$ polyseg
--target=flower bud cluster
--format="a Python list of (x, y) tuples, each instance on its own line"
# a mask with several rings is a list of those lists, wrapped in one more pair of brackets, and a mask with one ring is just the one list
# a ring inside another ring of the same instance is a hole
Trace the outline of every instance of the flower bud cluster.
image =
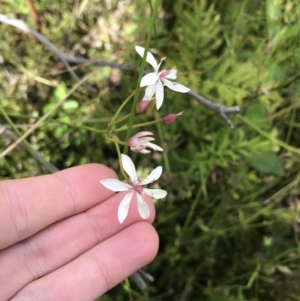
[[(134, 164), (129, 156), (121, 154), (120, 159), (120, 163), (124, 176), (130, 184), (122, 182), (116, 179), (107, 179), (99, 181), (106, 188), (116, 192), (123, 191), (128, 191), (119, 205), (118, 210), (118, 220), (122, 224), (128, 214), (133, 195), (136, 195), (138, 206), (138, 212), (143, 219), (149, 218), (150, 214), (150, 210), (144, 198), (144, 194), (157, 199), (164, 198), (167, 194), (166, 190), (145, 188), (142, 186), (151, 183), (157, 180), (162, 175), (162, 167), (158, 166), (143, 180), (139, 180), (137, 174)], [(138, 113), (142, 113), (146, 111), (152, 99), (155, 98), (157, 111), (162, 106), (164, 98), (164, 86), (174, 91), (182, 93), (187, 93), (190, 89), (174, 81), (177, 77), (177, 70), (174, 68), (170, 70), (166, 70), (158, 71), (165, 57), (158, 64), (151, 52), (147, 52), (146, 57), (146, 61), (153, 67), (154, 71), (145, 75), (141, 80), (140, 87), (146, 87), (145, 94), (143, 98), (137, 105), (136, 109)], [(112, 139), (107, 138), (116, 143), (129, 146), (131, 151), (144, 154), (150, 154), (151, 150), (163, 152), (161, 147), (153, 143), (154, 140), (153, 133), (149, 131), (141, 131), (132, 136), (128, 142), (117, 141)], [(184, 113), (181, 112), (176, 114), (172, 113), (165, 116), (158, 121), (167, 124), (171, 124), (175, 122), (177, 118)], [(138, 54), (143, 58), (145, 51), (144, 47), (136, 46), (135, 48)]]

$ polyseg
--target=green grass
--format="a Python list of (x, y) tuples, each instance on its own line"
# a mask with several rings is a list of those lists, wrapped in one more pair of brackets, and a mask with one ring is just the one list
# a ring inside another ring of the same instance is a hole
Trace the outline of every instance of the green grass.
[[(175, 67), (182, 73), (177, 81), (220, 104), (241, 107), (241, 113), (231, 117), (236, 128), (230, 129), (219, 116), (185, 95), (168, 91), (159, 116), (174, 112), (185, 112), (174, 124), (153, 126), (148, 129), (155, 133), (157, 143), (166, 149), (165, 154), (133, 155), (135, 162), (151, 167), (162, 163), (165, 171), (159, 184), (168, 191), (168, 198), (156, 203), (157, 215), (155, 226), (160, 236), (160, 249), (157, 257), (146, 269), (157, 280), (143, 292), (124, 283), (111, 291), (99, 300), (131, 300), (160, 300), (188, 301), (300, 300), (299, 278), (300, 274), (299, 223), (299, 170), (300, 136), (299, 132), (300, 62), (300, 4), (295, 0), (213, 0), (165, 0), (160, 8), (150, 46), (157, 51), (157, 58), (166, 57), (163, 68)], [(118, 171), (117, 154), (114, 145), (106, 140), (97, 130), (105, 129), (121, 103), (135, 88), (138, 75), (134, 72), (115, 70), (104, 67), (87, 80), (99, 89), (97, 94), (90, 93), (82, 87), (73, 92), (66, 102), (41, 124), (27, 139), (28, 143), (59, 169), (90, 162), (104, 162)], [(42, 33), (60, 49), (94, 59), (125, 62), (137, 67), (140, 61), (133, 45), (145, 45), (151, 14), (150, 7), (143, 1), (127, 0), (124, 6), (115, 1), (87, 1), (83, 8), (78, 1), (44, 1), (36, 1), (36, 7), (42, 17)], [(4, 61), (0, 75), (0, 96), (2, 108), (22, 134), (62, 99), (75, 83), (60, 62), (45, 48), (34, 39), (3, 23), (1, 27), (1, 55)], [(25, 177), (45, 173), (43, 167), (35, 161), (24, 146), (19, 146), (0, 161), (0, 179)], [(23, 19), (30, 27), (35, 25), (25, 5), (16, 8), (12, 0), (1, 3), (2, 13)], [(151, 110), (147, 115), (137, 115), (135, 123), (149, 121), (157, 117)], [(0, 135), (1, 151), (10, 145), (14, 139), (5, 135)], [(82, 77), (97, 68), (85, 65), (75, 70)], [(0, 114), (0, 124), (7, 124), (4, 115)], [(127, 132), (121, 132), (119, 138), (124, 140)], [(131, 109), (129, 104), (122, 114), (129, 113)]]

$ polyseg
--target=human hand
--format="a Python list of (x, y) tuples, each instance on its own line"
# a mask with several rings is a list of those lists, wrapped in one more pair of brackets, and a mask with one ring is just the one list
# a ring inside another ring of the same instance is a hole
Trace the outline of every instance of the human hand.
[(108, 178), (117, 178), (116, 174), (110, 169), (100, 164), (90, 164), (72, 168), (54, 174), (24, 179), (0, 181), (0, 300), (40, 300), (73, 300), (88, 300), (92, 301), (148, 263), (155, 257), (158, 247), (158, 235), (150, 223), (154, 220), (155, 210), (150, 198), (144, 197), (151, 211), (150, 218), (146, 221), (142, 221), (138, 213), (136, 202), (131, 202), (129, 214), (124, 223), (120, 224), (117, 215), (118, 206), (126, 192), (116, 194), (102, 186), (99, 181)]

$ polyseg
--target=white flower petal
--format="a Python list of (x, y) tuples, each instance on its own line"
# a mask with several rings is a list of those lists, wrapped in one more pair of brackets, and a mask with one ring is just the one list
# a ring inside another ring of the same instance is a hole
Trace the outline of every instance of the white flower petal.
[(154, 93), (155, 94), (157, 87), (157, 83), (156, 83), (152, 85), (151, 85), (146, 88), (145, 93), (143, 100), (148, 100), (150, 101), (153, 97)]
[(170, 89), (177, 92), (186, 93), (190, 91), (191, 90), (187, 87), (178, 83), (174, 82), (172, 82), (164, 78), (162, 79), (161, 79), (166, 86)]
[(133, 191), (131, 191), (125, 195), (123, 199), (119, 205), (118, 210), (118, 219), (120, 223), (123, 223), (128, 214), (129, 209), (131, 200), (132, 199)]
[(149, 131), (143, 131), (139, 132), (132, 137), (136, 137), (139, 138), (144, 136), (151, 135), (149, 136), (153, 135), (153, 133)]
[(159, 189), (151, 189), (143, 188), (143, 192), (147, 195), (156, 199), (160, 199), (166, 197), (167, 193), (167, 191)]
[[(156, 61), (153, 55), (151, 54), (153, 53), (148, 52), (147, 55), (146, 60), (154, 69), (156, 71), (158, 70), (158, 66)], [(138, 54), (143, 58), (144, 54), (145, 48), (144, 48), (140, 46), (135, 46), (135, 48)]]
[(145, 144), (147, 145), (147, 147), (151, 148), (156, 151), (163, 151), (163, 149), (157, 145), (153, 143), (149, 142)]
[(149, 86), (154, 84), (158, 81), (159, 77), (157, 74), (158, 73), (151, 73), (147, 74), (141, 79), (140, 86), (141, 87)]
[(163, 102), (164, 96), (164, 89), (162, 84), (160, 80), (157, 82), (156, 93), (156, 106), (157, 110), (160, 108)]
[(138, 192), (137, 194), (138, 206), (138, 210), (140, 215), (143, 219), (147, 219), (150, 215), (150, 210), (148, 206), (145, 202), (142, 196)]
[(172, 70), (168, 70), (171, 72), (169, 74), (164, 77), (165, 78), (174, 80), (177, 79), (177, 71), (174, 67)]
[(124, 154), (121, 154), (122, 165), (124, 170), (127, 174), (132, 182), (133, 185), (137, 183), (138, 179), (135, 167), (130, 157)]
[(122, 191), (126, 191), (133, 187), (128, 184), (124, 183), (119, 180), (115, 179), (105, 179), (100, 181), (100, 183), (105, 187), (113, 191), (117, 192)]
[(140, 153), (145, 154), (147, 154), (151, 152), (152, 151), (146, 150), (148, 149), (144, 149), (140, 151)]
[(144, 145), (145, 145), (149, 142), (147, 141), (152, 141), (156, 139), (152, 137), (140, 137), (142, 138), (138, 138), (138, 140), (137, 144)]
[(141, 185), (145, 185), (151, 183), (155, 181), (161, 176), (162, 172), (162, 168), (163, 167), (159, 166), (153, 170), (146, 178), (139, 183), (137, 184)]

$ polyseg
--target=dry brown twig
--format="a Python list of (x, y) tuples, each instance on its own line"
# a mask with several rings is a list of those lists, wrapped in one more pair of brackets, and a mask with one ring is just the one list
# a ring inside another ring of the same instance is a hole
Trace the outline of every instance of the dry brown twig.
[(34, 1), (32, 0), (26, 0), (27, 5), (29, 9), (31, 15), (35, 23), (38, 30), (42, 29), (41, 28), (41, 17), (35, 7)]

